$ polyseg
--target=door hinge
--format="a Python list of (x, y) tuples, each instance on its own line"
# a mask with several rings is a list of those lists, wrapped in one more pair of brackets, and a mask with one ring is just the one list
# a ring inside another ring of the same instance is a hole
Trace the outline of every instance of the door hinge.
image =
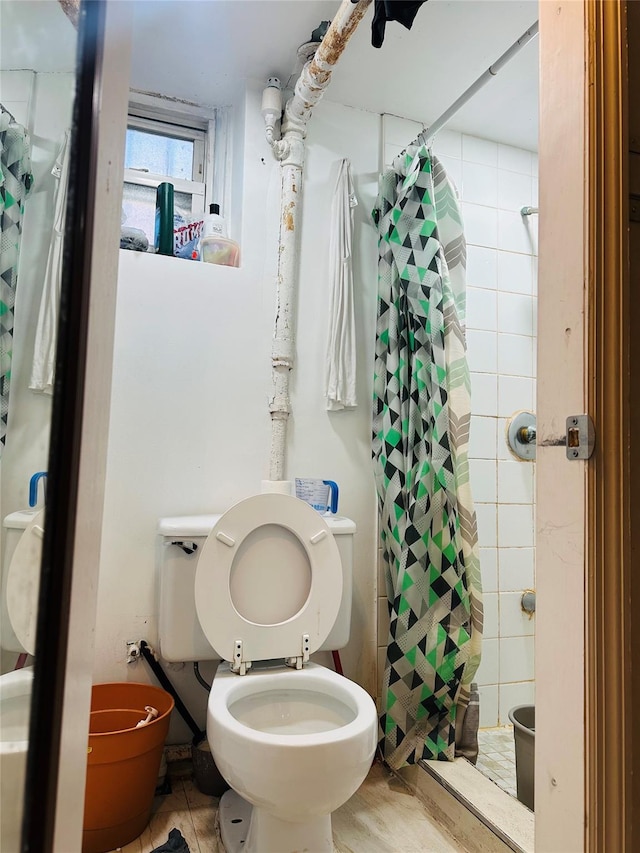
[(569, 460), (582, 460), (589, 459), (593, 452), (595, 444), (595, 428), (592, 420), (590, 416), (586, 414), (568, 416), (566, 423), (566, 455)]

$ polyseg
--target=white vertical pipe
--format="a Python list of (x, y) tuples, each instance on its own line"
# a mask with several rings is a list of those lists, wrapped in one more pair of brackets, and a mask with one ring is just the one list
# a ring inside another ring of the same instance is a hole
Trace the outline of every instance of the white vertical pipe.
[(295, 337), (295, 297), (297, 281), (298, 257), (297, 229), (301, 199), (306, 127), (315, 105), (321, 98), (330, 81), (332, 72), (353, 32), (366, 12), (372, 0), (360, 0), (355, 4), (348, 0), (343, 1), (313, 59), (305, 65), (296, 84), (294, 94), (286, 104), (281, 139), (272, 144), (274, 154), (281, 162), (281, 194), (280, 227), (276, 287), (276, 311), (272, 353), (272, 373), (273, 389), (269, 404), (272, 423), (272, 433), (269, 466), (269, 481), (283, 481), (286, 476), (286, 445), (288, 420), (291, 409), (289, 393), (289, 377), (294, 365)]
[[(269, 480), (280, 481), (285, 480), (287, 423), (290, 412), (289, 377), (294, 364), (295, 332), (295, 280), (298, 258), (296, 235), (297, 210), (301, 188), (302, 164), (294, 161), (281, 164), (281, 200), (279, 246), (276, 286), (276, 308), (272, 354), (272, 394), (269, 405), (272, 423), (269, 475)], [(299, 146), (302, 160), (305, 152), (301, 139)]]

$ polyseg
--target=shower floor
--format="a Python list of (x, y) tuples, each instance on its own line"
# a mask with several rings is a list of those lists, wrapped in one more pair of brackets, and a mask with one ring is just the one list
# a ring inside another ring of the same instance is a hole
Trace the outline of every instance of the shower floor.
[(512, 796), (517, 797), (516, 783), (515, 748), (513, 726), (503, 726), (489, 729), (481, 729), (478, 733), (479, 754), (476, 766), (480, 772)]

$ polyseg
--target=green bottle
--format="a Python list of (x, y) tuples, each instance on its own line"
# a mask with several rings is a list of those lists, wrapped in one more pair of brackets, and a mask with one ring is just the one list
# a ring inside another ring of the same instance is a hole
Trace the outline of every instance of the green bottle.
[(168, 182), (163, 182), (157, 187), (156, 202), (155, 229), (154, 241), (156, 254), (173, 256), (173, 233), (174, 211), (174, 185)]

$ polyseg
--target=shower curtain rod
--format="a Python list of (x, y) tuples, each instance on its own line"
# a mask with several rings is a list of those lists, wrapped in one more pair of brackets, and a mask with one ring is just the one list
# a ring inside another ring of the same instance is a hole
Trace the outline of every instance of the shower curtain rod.
[(428, 144), (433, 138), (474, 95), (481, 89), (530, 41), (538, 34), (539, 24), (537, 20), (533, 25), (496, 60), (448, 109), (417, 137), (413, 144)]

